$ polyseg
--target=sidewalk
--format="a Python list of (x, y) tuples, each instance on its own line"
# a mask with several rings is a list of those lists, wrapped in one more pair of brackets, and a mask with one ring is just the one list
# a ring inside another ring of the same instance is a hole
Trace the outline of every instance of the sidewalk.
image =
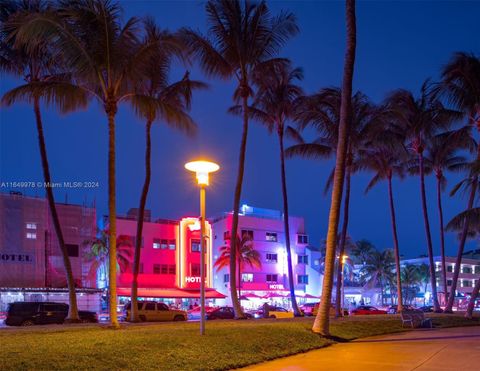
[(470, 370), (480, 369), (480, 326), (432, 330), (427, 329), (360, 339), (349, 343), (341, 343), (325, 348), (249, 367), (243, 370), (269, 371), (332, 370), (338, 371), (343, 370), (353, 371), (358, 370)]

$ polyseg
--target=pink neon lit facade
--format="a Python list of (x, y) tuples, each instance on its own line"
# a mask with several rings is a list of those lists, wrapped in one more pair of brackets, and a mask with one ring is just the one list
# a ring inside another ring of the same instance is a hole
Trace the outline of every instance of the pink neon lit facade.
[[(139, 275), (138, 280), (139, 291), (146, 292), (155, 292), (155, 296), (162, 297), (162, 291), (143, 290), (144, 289), (182, 289), (187, 294), (188, 290), (194, 292), (200, 289), (200, 232), (197, 218), (184, 218), (179, 221), (161, 219), (154, 222), (144, 221)], [(130, 217), (117, 217), (117, 235), (129, 236), (131, 240), (135, 242), (137, 223), (136, 219), (131, 214)], [(206, 230), (207, 237), (206, 268), (206, 286), (212, 288), (212, 263), (211, 226), (207, 221)], [(132, 280), (132, 268), (130, 264), (125, 271), (119, 273), (117, 283), (120, 295), (128, 296)], [(173, 297), (172, 291), (163, 291), (169, 297)], [(176, 293), (177, 297), (182, 297), (181, 291)], [(185, 293), (184, 297), (190, 297)]]

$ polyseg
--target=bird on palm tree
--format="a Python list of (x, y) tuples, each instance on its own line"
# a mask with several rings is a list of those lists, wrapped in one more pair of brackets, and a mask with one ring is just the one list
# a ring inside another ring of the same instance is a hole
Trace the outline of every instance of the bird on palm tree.
[[(442, 78), (439, 85), (439, 89), (443, 97), (455, 108), (463, 113), (466, 118), (468, 126), (476, 127), (478, 133), (480, 128), (480, 58), (472, 54), (462, 53), (455, 53), (450, 61), (444, 68), (442, 72)], [(460, 236), (460, 240), (455, 263), (451, 289), (445, 311), (451, 313), (452, 311), (458, 279), (463, 253), (469, 230), (468, 220), (465, 220)], [(472, 179), (466, 210), (472, 209), (477, 189), (477, 179)], [(477, 146), (476, 161), (480, 161), (480, 146)]]
[[(0, 13), (1, 22), (0, 59), (0, 70), (23, 79), (25, 83), (5, 93), (2, 99), (2, 105), (9, 106), (20, 101), (25, 101), (32, 105), (34, 112), (44, 180), (45, 184), (52, 184), (52, 178), (48, 158), (40, 103), (54, 106), (62, 113), (85, 107), (87, 103), (87, 98), (85, 92), (75, 87), (71, 82), (69, 71), (62, 66), (61, 60), (56, 58), (48, 47), (46, 42), (38, 40), (28, 46), (20, 42), (16, 37), (19, 25), (33, 13), (43, 13), (50, 10), (48, 3), (43, 1), (27, 2), (18, 2), (13, 1), (1, 3), (5, 10)], [(62, 256), (66, 274), (66, 279), (69, 292), (69, 309), (66, 321), (75, 322), (79, 321), (78, 309), (75, 290), (75, 284), (71, 264), (57, 211), (52, 187), (47, 186), (45, 189), (50, 213)]]
[[(244, 173), (249, 120), (249, 98), (253, 95), (252, 84), (252, 77), (256, 70), (268, 64), (277, 63), (282, 63), (282, 60), (276, 59), (277, 53), (287, 40), (299, 31), (293, 13), (283, 12), (276, 16), (272, 15), (265, 1), (255, 2), (247, 0), (211, 0), (206, 3), (206, 11), (208, 16), (209, 28), (206, 36), (189, 29), (183, 29), (184, 40), (206, 74), (210, 76), (216, 76), (226, 79), (235, 79), (237, 86), (234, 95), (235, 102), (241, 102), (243, 117), (242, 131), (239, 155), (237, 179), (234, 193), (233, 216), (231, 231), (232, 237), (237, 235), (241, 193), (242, 189)], [(230, 265), (230, 291), (236, 318), (244, 317), (236, 291), (236, 277), (234, 273), (236, 268), (235, 249), (232, 249)]]
[[(253, 105), (248, 109), (252, 118), (266, 126), (270, 133), (274, 132), (278, 135), (280, 155), (280, 168), (282, 188), (285, 241), (287, 256), (288, 277), (292, 307), (295, 316), (302, 316), (302, 313), (298, 306), (295, 294), (294, 277), (290, 238), (289, 215), (285, 163), (284, 138), (288, 120), (292, 120), (296, 107), (296, 103), (303, 94), (302, 88), (294, 83), (304, 77), (301, 69), (292, 67), (290, 61), (286, 61), (282, 64), (272, 64), (256, 71), (252, 79), (256, 89)], [(237, 113), (241, 113), (241, 107), (237, 105), (231, 109), (231, 112)]]
[[(236, 257), (237, 262), (236, 262), (238, 278), (238, 295), (241, 296), (241, 277), (245, 267), (256, 268), (261, 269), (261, 262), (260, 253), (254, 249), (252, 238), (248, 234), (244, 234), (241, 239), (237, 234), (237, 241), (234, 245), (237, 250)], [(221, 246), (219, 250), (220, 251), (220, 255), (215, 262), (214, 265), (217, 271), (230, 266), (231, 248), (231, 242), (227, 245)]]
[[(115, 263), (116, 249), (116, 143), (115, 139), (116, 129), (116, 117), (119, 104), (126, 101), (131, 101), (134, 96), (140, 101), (141, 95), (135, 93), (135, 83), (141, 79), (146, 60), (160, 50), (177, 50), (182, 47), (176, 42), (167, 39), (150, 43), (143, 43), (140, 37), (140, 22), (135, 16), (122, 23), (121, 18), (121, 8), (119, 4), (103, 0), (78, 0), (73, 2), (59, 2), (56, 9), (43, 12), (30, 14), (22, 23), (16, 33), (16, 39), (30, 47), (38, 40), (42, 40), (52, 52), (54, 58), (61, 60), (63, 65), (68, 67), (75, 84), (97, 100), (103, 108), (108, 124), (108, 197), (110, 260), (109, 274), (110, 294), (110, 319), (112, 327), (119, 328), (116, 310), (116, 267)], [(144, 97), (145, 103), (156, 104), (150, 99)]]
[(436, 312), (442, 312), (439, 304), (435, 277), (435, 267), (433, 259), (433, 247), (427, 206), (425, 184), (425, 170), (424, 161), (425, 151), (427, 147), (427, 141), (440, 131), (448, 129), (453, 123), (462, 116), (459, 112), (445, 108), (431, 88), (431, 85), (426, 81), (421, 88), (420, 94), (416, 99), (411, 92), (401, 89), (394, 92), (387, 98), (387, 106), (391, 111), (396, 113), (398, 126), (402, 129), (405, 136), (405, 145), (417, 162), (420, 182), (421, 203), (422, 207), (431, 277), (431, 285), (432, 289), (433, 305)]
[[(136, 236), (142, 236), (143, 230), (144, 212), (150, 184), (151, 174), (151, 130), (154, 122), (160, 122), (191, 135), (196, 132), (196, 125), (187, 112), (190, 108), (192, 96), (192, 90), (207, 87), (203, 83), (190, 80), (188, 71), (182, 79), (173, 83), (169, 83), (168, 76), (171, 64), (175, 58), (181, 58), (180, 50), (172, 49), (162, 49), (153, 54), (145, 62), (143, 77), (136, 83), (136, 92), (141, 95), (139, 100), (135, 95), (132, 99), (132, 104), (139, 117), (145, 120), (146, 124), (145, 169), (145, 178), (140, 197)], [(138, 322), (139, 318), (137, 305), (138, 277), (140, 264), (141, 244), (141, 238), (136, 239), (131, 296), (131, 322)], [(159, 29), (151, 19), (144, 21), (145, 35), (144, 44), (161, 43), (165, 40), (174, 41), (178, 36)], [(151, 98), (156, 104), (149, 103), (145, 104), (145, 97)], [(180, 44), (179, 40), (175, 42)]]

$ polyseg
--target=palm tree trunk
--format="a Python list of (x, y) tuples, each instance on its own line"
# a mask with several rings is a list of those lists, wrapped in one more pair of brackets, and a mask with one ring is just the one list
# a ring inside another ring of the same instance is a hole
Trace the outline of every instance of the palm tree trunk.
[(354, 69), (356, 42), (355, 0), (346, 0), (346, 17), (347, 39), (344, 70), (344, 75), (341, 94), (341, 102), (340, 117), (337, 149), (337, 153), (329, 218), (327, 238), (325, 264), (325, 273), (322, 288), (322, 297), (321, 304), (314, 322), (312, 331), (326, 336), (330, 336), (329, 325), (329, 315), (333, 280), (335, 257), (335, 250), (337, 242), (337, 236), (344, 179), (348, 128), (351, 121), (351, 107), (352, 85)]
[(396, 219), (393, 194), (392, 181), (392, 176), (389, 174), (388, 181), (389, 200), (391, 217), (392, 227), (392, 232), (394, 243), (394, 249), (396, 270), (397, 288), (397, 294), (398, 298), (397, 303), (397, 312), (403, 311), (403, 300), (401, 286), (401, 274), (400, 259), (398, 238), (397, 231)]
[(423, 155), (420, 151), (418, 155), (419, 163), (420, 181), (421, 189), (421, 193), (422, 207), (426, 234), (429, 263), (430, 273), (430, 280), (432, 293), (433, 303), (434, 308), (435, 312), (442, 312), (438, 300), (436, 283), (435, 268), (433, 257), (433, 248), (432, 244), (430, 228), (427, 205), (426, 201), (425, 180), (424, 174)]
[(478, 296), (480, 289), (480, 279), (477, 279), (476, 283), (472, 291), (470, 299), (468, 304), (467, 309), (465, 316), (465, 318), (472, 319), (473, 315), (474, 305), (475, 307), (475, 302)]
[(140, 201), (138, 214), (137, 227), (134, 256), (133, 273), (131, 295), (131, 322), (138, 322), (139, 318), (137, 305), (138, 283), (138, 276), (139, 272), (143, 230), (145, 206), (150, 184), (151, 176), (151, 129), (153, 121), (149, 119), (146, 125), (146, 140), (145, 163), (145, 178)]
[(279, 126), (278, 134), (279, 136), (280, 152), (281, 174), (282, 187), (284, 219), (285, 243), (287, 254), (288, 277), (290, 296), (293, 311), (295, 317), (301, 317), (302, 313), (299, 308), (296, 299), (295, 292), (294, 279), (294, 275), (292, 263), (292, 257), (290, 241), (289, 216), (288, 204), (287, 187), (286, 181), (285, 162), (284, 153), (283, 130), (283, 124)]
[(56, 207), (52, 187), (49, 185), (52, 183), (50, 173), (45, 141), (43, 130), (43, 126), (40, 109), (39, 98), (35, 96), (34, 101), (34, 111), (35, 115), (42, 166), (45, 184), (46, 194), (52, 220), (62, 255), (67, 280), (67, 284), (69, 292), (69, 311), (66, 320), (68, 322), (79, 322), (80, 320), (78, 310), (73, 273), (71, 263), (65, 243)]
[[(239, 157), (239, 163), (234, 198), (231, 238), (230, 269), (230, 291), (232, 304), (235, 314), (235, 318), (242, 318), (244, 317), (239, 299), (237, 295), (236, 282), (236, 277), (235, 273), (237, 261), (236, 255), (237, 253), (237, 237), (239, 216), (240, 200), (242, 188), (244, 173), (248, 127), (248, 93), (245, 91), (242, 98), (243, 118), (243, 129)], [(246, 86), (243, 87), (246, 91)]]
[[(466, 241), (468, 234), (468, 228), (469, 224), (467, 218), (465, 218), (464, 225), (461, 233), (459, 245), (453, 273), (452, 284), (448, 298), (447, 304), (445, 308), (445, 312), (449, 313), (453, 312), (452, 308), (454, 303), (456, 290), (460, 271), (462, 258)], [(473, 206), (475, 199), (477, 189), (477, 185), (478, 179), (476, 178), (471, 185), (470, 193), (468, 201), (466, 210), (470, 210)]]
[(446, 267), (445, 251), (444, 230), (444, 226), (443, 213), (441, 195), (442, 191), (441, 190), (441, 177), (437, 176), (437, 201), (439, 217), (440, 229), (440, 244), (441, 254), (442, 276), (442, 283), (444, 290), (444, 305), (447, 301), (447, 290)]
[[(339, 246), (339, 263), (337, 266), (336, 303), (335, 308), (335, 315), (337, 318), (343, 316), (343, 309), (341, 305), (342, 301), (342, 297), (341, 286), (344, 267), (343, 260), (343, 256), (345, 252), (345, 247), (348, 227), (349, 213), (349, 205), (351, 182), (351, 166), (347, 163), (345, 177), (345, 194), (343, 216), (343, 222)], [(347, 162), (351, 162), (348, 158)]]
[(108, 153), (108, 185), (109, 199), (108, 203), (109, 207), (109, 305), (110, 323), (113, 328), (118, 328), (119, 326), (117, 315), (117, 303), (116, 266), (117, 262), (116, 257), (116, 197), (115, 163), (116, 161), (115, 146), (115, 117), (117, 110), (117, 104), (114, 100), (109, 100), (106, 105), (106, 111), (108, 118), (108, 134), (109, 138)]

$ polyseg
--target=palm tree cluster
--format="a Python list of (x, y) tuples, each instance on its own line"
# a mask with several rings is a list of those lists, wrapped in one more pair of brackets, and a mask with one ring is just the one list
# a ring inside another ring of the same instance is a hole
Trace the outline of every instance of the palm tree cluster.
[[(280, 55), (282, 47), (299, 32), (295, 16), (286, 10), (273, 15), (265, 1), (233, 0), (208, 0), (205, 5), (208, 27), (206, 34), (186, 27), (174, 33), (161, 29), (150, 18), (122, 20), (120, 4), (109, 0), (81, 0), (49, 2), (40, 0), (2, 1), (0, 58), (2, 71), (23, 78), (25, 83), (3, 95), (2, 104), (7, 106), (22, 100), (31, 104), (34, 110), (45, 182), (51, 179), (42, 124), (40, 103), (53, 106), (61, 113), (77, 110), (95, 99), (103, 109), (108, 129), (108, 161), (110, 318), (113, 326), (118, 326), (116, 315), (116, 268), (117, 248), (116, 221), (116, 115), (120, 104), (128, 104), (145, 124), (145, 181), (139, 197), (139, 213), (133, 267), (132, 302), (136, 300), (144, 212), (150, 184), (151, 128), (154, 122), (164, 123), (189, 134), (195, 134), (196, 126), (189, 114), (193, 90), (207, 87), (203, 82), (190, 80), (188, 70), (180, 81), (168, 81), (170, 65), (175, 61), (198, 64), (206, 77), (235, 81), (230, 112), (241, 117), (242, 125), (230, 236), (238, 236), (239, 212), (244, 176), (249, 125), (251, 121), (259, 122), (278, 138), (285, 235), (291, 303), (296, 315), (301, 314), (296, 303), (294, 288), (285, 159), (296, 156), (321, 160), (335, 158), (335, 165), (327, 181), (326, 191), (331, 190), (331, 204), (325, 254), (322, 300), (313, 331), (328, 335), (330, 303), (335, 274), (339, 283), (342, 276), (342, 264), (334, 264), (348, 251), (348, 230), (352, 177), (363, 171), (373, 174), (365, 193), (384, 180), (386, 184), (391, 220), (393, 249), (373, 256), (366, 246), (358, 256), (367, 266), (378, 267), (364, 273), (386, 286), (397, 288), (398, 310), (402, 311), (402, 270), (400, 266), (400, 244), (396, 218), (393, 182), (408, 175), (418, 177), (429, 264), (429, 276), (435, 310), (440, 311), (433, 258), (434, 252), (425, 184), (425, 178), (432, 173), (437, 181), (437, 197), (442, 259), (442, 280), (445, 291), (445, 255), (442, 199), (448, 171), (466, 171), (466, 180), (453, 189), (467, 188), (470, 195), (465, 212), (448, 224), (447, 228), (459, 231), (459, 245), (455, 274), (446, 309), (451, 311), (464, 247), (467, 238), (480, 231), (479, 213), (475, 203), (478, 186), (480, 148), (472, 136), (472, 128), (480, 129), (480, 58), (472, 54), (457, 53), (443, 69), (439, 82), (425, 81), (417, 95), (402, 88), (389, 93), (382, 102), (374, 103), (364, 93), (352, 91), (356, 45), (355, 0), (347, 0), (345, 10), (347, 37), (342, 86), (322, 88), (312, 94), (306, 94), (299, 84), (303, 77), (302, 70)], [(236, 283), (244, 260), (238, 257), (249, 244), (240, 237), (232, 239), (223, 252), (222, 266), (229, 262), (230, 291), (236, 319), (243, 317)], [(73, 278), (51, 189), (47, 189), (47, 197), (67, 272), (71, 306), (70, 318), (77, 319)], [(337, 315), (341, 315), (339, 288), (337, 284)], [(318, 134), (311, 142), (304, 137), (313, 130)], [(395, 272), (395, 278), (376, 270), (380, 268)], [(293, 144), (285, 149), (285, 139)], [(478, 294), (480, 279), (473, 292)], [(132, 321), (138, 315), (132, 309)], [(468, 157), (473, 151), (475, 159)]]

